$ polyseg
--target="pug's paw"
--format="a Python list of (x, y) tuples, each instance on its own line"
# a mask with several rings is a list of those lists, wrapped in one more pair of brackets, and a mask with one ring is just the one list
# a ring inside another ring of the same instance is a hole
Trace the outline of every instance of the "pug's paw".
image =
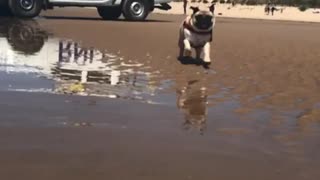
[(187, 57), (191, 57), (192, 53), (191, 49), (184, 49), (184, 56)]

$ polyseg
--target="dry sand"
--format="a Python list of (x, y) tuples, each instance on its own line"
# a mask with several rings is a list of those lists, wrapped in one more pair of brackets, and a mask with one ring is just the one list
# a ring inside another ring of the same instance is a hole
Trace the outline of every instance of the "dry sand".
[[(309, 9), (302, 13), (298, 8), (294, 7), (276, 6), (280, 10), (275, 12), (274, 16), (266, 15), (264, 11), (265, 6), (263, 5), (256, 6), (238, 5), (234, 6), (233, 8), (231, 4), (221, 4), (217, 3), (215, 14), (219, 17), (245, 18), (254, 19), (282, 20), (289, 21), (317, 22), (320, 22), (320, 9)], [(168, 14), (183, 14), (183, 4), (180, 2), (173, 2), (169, 4), (172, 6), (172, 9), (168, 11), (155, 10), (155, 13)], [(209, 6), (209, 4), (197, 3), (188, 3), (188, 7), (193, 6), (197, 6), (204, 7)], [(189, 15), (192, 12), (189, 8), (187, 11)], [(283, 12), (281, 13), (280, 9), (283, 9)], [(319, 13), (313, 13), (317, 11)]]

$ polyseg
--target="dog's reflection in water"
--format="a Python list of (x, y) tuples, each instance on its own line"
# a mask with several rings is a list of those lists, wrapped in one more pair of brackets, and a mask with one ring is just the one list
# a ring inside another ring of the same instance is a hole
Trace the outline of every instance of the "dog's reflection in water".
[(201, 135), (203, 135), (206, 128), (207, 110), (207, 91), (206, 87), (200, 85), (200, 87), (197, 82), (198, 81), (189, 81), (187, 85), (177, 90), (177, 104), (178, 108), (182, 111), (185, 117), (185, 121), (183, 125), (184, 129), (188, 130), (193, 129), (195, 129), (200, 132)]

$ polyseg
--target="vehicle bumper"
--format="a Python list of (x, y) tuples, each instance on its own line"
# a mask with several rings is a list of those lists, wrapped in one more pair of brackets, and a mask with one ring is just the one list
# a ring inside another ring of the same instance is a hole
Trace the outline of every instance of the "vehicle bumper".
[(171, 9), (172, 7), (167, 3), (161, 3), (159, 4), (155, 4), (154, 8), (155, 8), (162, 10), (166, 10), (166, 11)]

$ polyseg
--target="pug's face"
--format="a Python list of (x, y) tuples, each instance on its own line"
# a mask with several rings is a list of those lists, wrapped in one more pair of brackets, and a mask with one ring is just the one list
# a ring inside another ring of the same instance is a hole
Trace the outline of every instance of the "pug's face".
[(200, 10), (199, 7), (189, 7), (193, 10), (193, 14), (191, 15), (193, 24), (197, 29), (202, 30), (208, 30), (212, 29), (213, 24), (214, 12), (214, 4), (213, 4), (206, 10)]

